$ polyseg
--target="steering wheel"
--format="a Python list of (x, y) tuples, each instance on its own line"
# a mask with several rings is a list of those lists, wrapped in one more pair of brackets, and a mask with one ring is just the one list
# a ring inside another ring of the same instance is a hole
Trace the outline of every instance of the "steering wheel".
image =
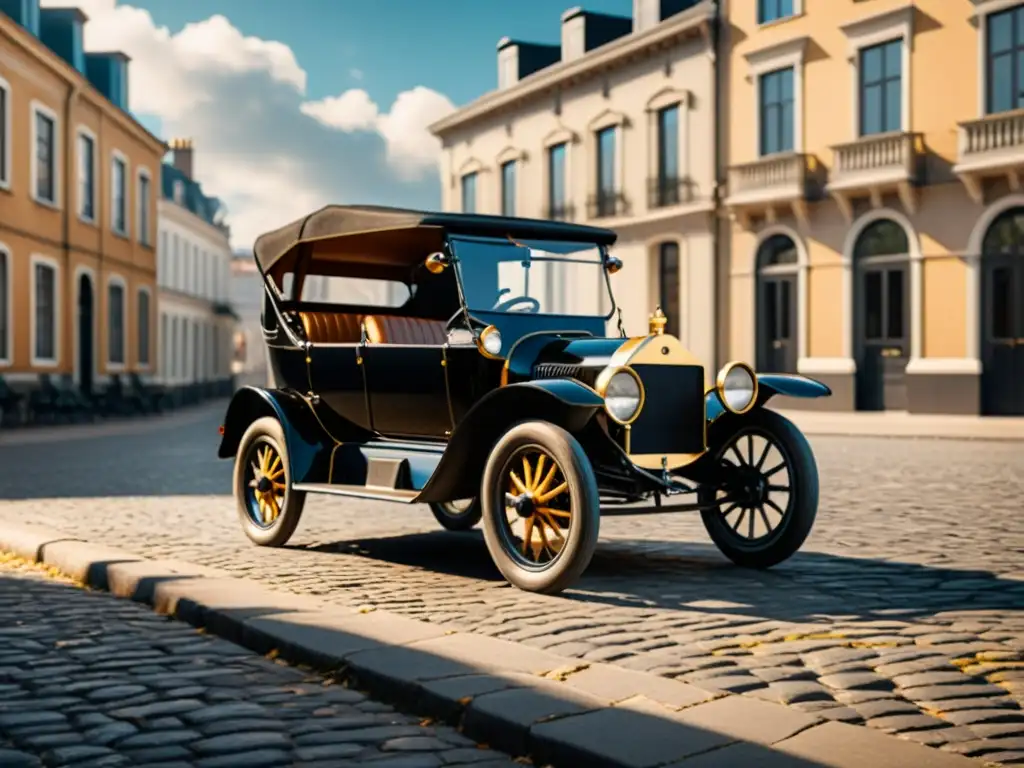
[(511, 308), (520, 304), (528, 305), (527, 309), (517, 311), (525, 311), (531, 313), (538, 313), (540, 309), (540, 303), (537, 299), (527, 296), (520, 296), (496, 304), (493, 308), (494, 311), (511, 311)]

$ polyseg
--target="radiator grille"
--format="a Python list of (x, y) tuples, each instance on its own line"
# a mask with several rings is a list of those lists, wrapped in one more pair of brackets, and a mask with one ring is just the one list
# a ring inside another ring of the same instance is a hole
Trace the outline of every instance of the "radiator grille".
[(534, 366), (532, 374), (534, 379), (567, 378), (576, 380), (591, 387), (595, 385), (600, 369), (573, 364), (557, 363), (539, 363)]

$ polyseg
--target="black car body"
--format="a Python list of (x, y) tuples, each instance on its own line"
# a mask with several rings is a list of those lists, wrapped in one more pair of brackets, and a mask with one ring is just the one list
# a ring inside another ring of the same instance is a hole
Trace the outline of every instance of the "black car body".
[[(809, 448), (792, 424), (762, 407), (775, 393), (810, 398), (830, 394), (826, 386), (801, 376), (756, 375), (742, 362), (720, 370), (715, 386), (705, 389), (705, 366), (664, 330), (664, 316), (656, 309), (646, 336), (608, 336), (605, 329), (616, 314), (608, 276), (623, 264), (608, 252), (616, 239), (612, 231), (560, 222), (372, 207), (330, 206), (259, 238), (253, 252), (265, 287), (263, 329), (272, 374), (268, 388), (240, 388), (227, 410), (219, 456), (236, 458), (236, 493), (245, 530), (256, 543), (279, 546), (291, 537), (308, 491), (429, 505), (446, 529), (467, 529), (483, 519), (489, 547), (504, 575), (522, 588), (556, 592), (577, 577), (591, 557), (601, 513), (700, 510), (716, 543), (736, 562), (763, 567), (786, 557), (801, 544), (811, 526), (789, 507), (817, 506), (817, 474)], [(304, 283), (313, 276), (386, 281), (407, 286), (410, 295), (397, 306), (344, 305), (302, 300)], [(729, 535), (767, 517), (771, 483), (765, 458), (773, 447), (802, 478), (779, 515), (789, 535), (770, 531), (748, 543), (730, 542)], [(526, 531), (516, 536), (498, 518), (506, 511)], [(766, 442), (765, 456), (753, 456), (755, 436)], [(545, 557), (515, 559), (539, 546)], [(536, 512), (537, 500), (562, 506)], [(745, 517), (735, 526), (729, 516), (740, 510)], [(547, 498), (564, 485), (560, 501)]]

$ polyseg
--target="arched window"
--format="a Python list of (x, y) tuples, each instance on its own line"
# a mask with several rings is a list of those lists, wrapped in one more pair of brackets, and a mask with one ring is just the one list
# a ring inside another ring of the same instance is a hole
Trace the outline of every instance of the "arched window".
[(1024, 255), (1024, 207), (1009, 209), (1001, 214), (994, 220), (985, 234), (982, 247), (982, 253), (987, 256), (1006, 255)]
[(680, 300), (680, 283), (679, 246), (677, 242), (667, 241), (658, 245), (658, 271), (659, 303), (667, 319), (665, 329), (666, 333), (678, 336), (679, 330)]
[(901, 256), (909, 253), (909, 240), (906, 232), (902, 226), (896, 222), (888, 219), (881, 219), (868, 225), (859, 235), (854, 250), (854, 257), (858, 259), (882, 256)]
[(770, 237), (763, 242), (758, 251), (758, 268), (763, 269), (767, 267), (786, 265), (797, 265), (798, 257), (796, 246), (792, 239), (786, 235), (778, 234)]

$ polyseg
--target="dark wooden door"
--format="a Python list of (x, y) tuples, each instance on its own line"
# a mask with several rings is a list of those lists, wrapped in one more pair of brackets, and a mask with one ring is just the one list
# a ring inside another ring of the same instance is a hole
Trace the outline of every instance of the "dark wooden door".
[(982, 329), (983, 344), (982, 409), (984, 413), (994, 415), (1024, 415), (1024, 255), (985, 257)]
[(368, 344), (364, 349), (363, 356), (373, 429), (385, 436), (398, 437), (447, 437), (452, 429), (452, 420), (448, 397), (444, 354), (441, 346), (381, 344)]
[(758, 332), (760, 341), (758, 370), (774, 373), (795, 373), (797, 369), (797, 283), (795, 274), (761, 275), (759, 279), (760, 291), (759, 301), (760, 313)]
[(907, 397), (905, 371), (909, 356), (909, 269), (905, 261), (864, 264), (859, 270), (859, 352), (857, 364), (856, 403), (858, 410), (907, 410)]

